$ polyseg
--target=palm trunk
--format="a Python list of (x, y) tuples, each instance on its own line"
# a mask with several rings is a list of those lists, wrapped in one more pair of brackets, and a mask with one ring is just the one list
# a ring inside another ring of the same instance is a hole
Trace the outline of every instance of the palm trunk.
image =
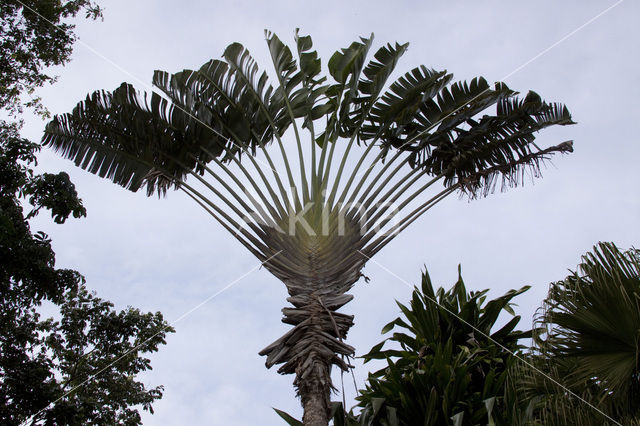
[(289, 332), (260, 352), (260, 355), (267, 356), (266, 364), (268, 368), (276, 364), (282, 364), (278, 371), (281, 374), (295, 374), (294, 384), (304, 410), (303, 424), (311, 426), (327, 426), (329, 421), (331, 392), (334, 388), (331, 379), (331, 369), (333, 364), (345, 371), (352, 367), (341, 357), (354, 355), (354, 348), (343, 342), (349, 329), (353, 324), (353, 317), (335, 311), (352, 299), (351, 295), (342, 294), (322, 296), (317, 292), (288, 297), (288, 299), (295, 307), (283, 308), (284, 322), (295, 326)]
[(296, 378), (294, 384), (301, 399), (304, 414), (303, 419), (304, 425), (313, 426), (327, 426), (329, 421), (330, 409), (330, 393), (332, 388), (330, 375), (331, 371), (331, 365), (326, 362), (322, 357), (319, 352), (312, 351), (306, 361), (309, 362), (310, 368), (308, 369), (300, 368), (296, 374)]
[[(354, 354), (354, 348), (343, 342), (353, 322), (353, 316), (336, 312), (354, 297), (346, 294), (360, 277), (367, 258), (360, 253), (362, 248), (359, 224), (355, 220), (347, 221), (343, 230), (337, 226), (338, 221), (334, 220), (326, 235), (309, 235), (301, 231), (291, 234), (278, 233), (275, 229), (265, 228), (265, 232), (269, 235), (269, 246), (278, 249), (278, 256), (263, 265), (285, 284), (290, 295), (286, 300), (293, 305), (282, 309), (284, 322), (294, 327), (259, 353), (267, 357), (266, 366), (280, 365), (278, 372), (282, 374), (295, 374), (294, 386), (304, 409), (303, 424), (313, 426), (327, 426), (329, 421), (331, 392), (334, 388), (331, 379), (331, 370), (334, 365), (346, 372), (351, 366), (344, 359)], [(284, 225), (280, 229), (289, 229)]]

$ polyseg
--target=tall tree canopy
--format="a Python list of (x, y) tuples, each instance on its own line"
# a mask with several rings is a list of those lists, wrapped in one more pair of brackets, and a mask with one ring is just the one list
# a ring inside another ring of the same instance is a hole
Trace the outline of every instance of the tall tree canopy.
[(284, 321), (294, 328), (262, 351), (268, 367), (280, 364), (279, 373), (297, 375), (294, 382), (305, 409), (305, 425), (327, 425), (329, 409), (332, 365), (348, 370), (353, 348), (344, 342), (354, 317), (336, 311), (353, 298), (346, 293), (362, 275), (363, 265), (406, 227), (448, 195), (458, 192), (473, 198), (490, 194), (497, 186), (518, 186), (527, 175), (539, 177), (541, 165), (553, 154), (573, 151), (571, 141), (544, 147), (534, 142), (536, 132), (551, 126), (573, 124), (569, 111), (562, 104), (545, 102), (533, 91), (521, 98), (503, 83), (490, 84), (482, 76), (467, 82), (454, 82), (450, 73), (419, 66), (389, 82), (408, 44), (385, 44), (368, 59), (374, 36), (363, 38), (332, 54), (325, 71), (309, 37), (296, 33), (293, 51), (267, 30), (266, 39), (275, 74), (275, 86), (243, 46), (235, 42), (226, 48), (221, 59), (210, 60), (198, 69), (173, 73), (155, 71), (152, 82), (159, 92), (142, 93), (126, 82), (113, 91), (94, 91), (70, 113), (55, 117), (47, 126), (43, 142), (80, 167), (131, 190), (163, 194), (172, 187), (182, 190), (204, 208), (288, 287), (290, 307), (283, 309)]
[(37, 88), (56, 79), (45, 72), (47, 66), (64, 64), (68, 61), (74, 39), (73, 26), (63, 20), (74, 16), (83, 8), (92, 19), (100, 16), (100, 9), (91, 1), (28, 0), (20, 1), (7, 0), (0, 3), (0, 110), (9, 114), (16, 122), (0, 121), (0, 422), (4, 425), (29, 425), (141, 424), (139, 409), (152, 410), (152, 403), (162, 396), (162, 386), (147, 387), (135, 378), (137, 374), (151, 368), (147, 354), (156, 351), (172, 330), (159, 313), (143, 313), (133, 307), (117, 311), (111, 303), (100, 299), (85, 286), (84, 278), (77, 271), (56, 268), (50, 239), (42, 232), (32, 233), (29, 220), (43, 210), (48, 210), (56, 223), (62, 224), (71, 216), (78, 218), (85, 216), (86, 211), (68, 175), (64, 172), (36, 174), (33, 169), (40, 146), (20, 137), (21, 115), (25, 107), (34, 108), (37, 113), (46, 115), (46, 109), (34, 92)]
[[(143, 313), (133, 308), (117, 311), (110, 302), (103, 301), (87, 290), (82, 276), (77, 271), (55, 268), (55, 256), (49, 238), (42, 231), (32, 235), (28, 220), (43, 209), (50, 211), (55, 222), (62, 223), (70, 216), (80, 217), (85, 215), (85, 209), (66, 173), (37, 175), (32, 169), (39, 146), (19, 137), (16, 126), (4, 126), (0, 130), (0, 423), (8, 425), (28, 424), (141, 424), (137, 406), (152, 411), (151, 403), (162, 396), (162, 386), (148, 388), (134, 378), (137, 374), (151, 368), (147, 353), (156, 351), (165, 341), (166, 334), (172, 331), (160, 313)], [(57, 312), (53, 318), (42, 318), (41, 306), (44, 301), (51, 302)], [(22, 199), (30, 206), (28, 212), (23, 212)]]
[[(22, 112), (24, 106), (31, 107), (42, 113), (46, 111), (35, 91), (39, 87), (54, 82), (56, 77), (46, 73), (46, 67), (65, 64), (69, 60), (75, 38), (73, 31), (74, 25), (66, 21), (84, 10), (87, 18), (95, 19), (102, 16), (100, 7), (92, 0), (3, 0), (0, 6), (0, 108), (15, 115)], [(25, 101), (24, 96), (29, 97)]]

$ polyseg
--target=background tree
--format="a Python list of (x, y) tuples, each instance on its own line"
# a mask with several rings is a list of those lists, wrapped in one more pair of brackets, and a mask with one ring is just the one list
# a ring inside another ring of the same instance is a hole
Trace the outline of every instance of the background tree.
[[(604, 424), (640, 424), (640, 370), (638, 366), (640, 355), (640, 252), (634, 248), (623, 252), (612, 243), (599, 243), (588, 253), (584, 255), (576, 270), (563, 280), (551, 284), (548, 295), (536, 318), (537, 328), (541, 331), (535, 340), (536, 346), (531, 359), (545, 371), (549, 371), (552, 377), (567, 386), (574, 394), (568, 393), (544, 377), (536, 374), (525, 367), (521, 369), (520, 386), (535, 403), (535, 416), (541, 423), (554, 425), (579, 424), (589, 425)], [(584, 401), (594, 404), (603, 413), (597, 414)]]
[[(173, 331), (158, 313), (144, 313), (132, 308), (116, 311), (111, 303), (101, 300), (86, 289), (82, 275), (75, 271), (55, 268), (55, 256), (48, 238), (42, 231), (32, 235), (28, 220), (42, 209), (49, 210), (56, 223), (64, 223), (69, 216), (82, 217), (86, 212), (66, 173), (36, 175), (29, 166), (35, 163), (39, 146), (19, 137), (16, 125), (0, 128), (0, 385), (0, 423), (8, 425), (17, 425), (27, 421), (31, 424), (141, 424), (136, 405), (152, 411), (151, 403), (162, 396), (162, 386), (148, 388), (134, 378), (137, 374), (151, 368), (147, 353), (156, 351), (165, 341), (166, 334)], [(49, 301), (47, 312), (57, 311), (55, 318), (42, 318), (41, 304)], [(26, 199), (32, 208), (27, 214), (23, 210), (21, 199)], [(83, 383), (99, 372), (97, 379)], [(82, 384), (79, 392), (75, 387)]]
[[(100, 91), (91, 94), (70, 113), (57, 117), (47, 126), (43, 142), (91, 173), (97, 174), (135, 192), (144, 187), (148, 194), (164, 194), (172, 187), (182, 190), (202, 206), (286, 285), (292, 307), (284, 308), (284, 321), (294, 328), (262, 351), (268, 367), (280, 364), (279, 373), (296, 375), (294, 383), (303, 403), (305, 425), (327, 425), (329, 414), (332, 364), (346, 371), (353, 348), (344, 342), (354, 317), (336, 311), (353, 298), (346, 293), (362, 275), (362, 266), (400, 232), (445, 197), (457, 191), (475, 197), (490, 194), (501, 181), (503, 187), (519, 185), (527, 172), (538, 177), (541, 165), (552, 153), (573, 151), (571, 141), (542, 149), (534, 143), (535, 133), (549, 126), (573, 124), (568, 110), (560, 104), (548, 104), (531, 91), (522, 100), (502, 82), (491, 86), (484, 78), (452, 83), (453, 75), (420, 66), (387, 84), (407, 45), (384, 45), (367, 61), (373, 38), (364, 38), (335, 53), (328, 62), (329, 77), (321, 76), (321, 63), (309, 37), (296, 34), (296, 55), (274, 35), (267, 32), (267, 42), (275, 71), (275, 88), (244, 47), (235, 42), (224, 51), (223, 60), (211, 60), (198, 69), (171, 74), (156, 70), (152, 82), (162, 93), (141, 94), (126, 82), (112, 92)], [(438, 184), (445, 186), (426, 197), (424, 192)], [(284, 146), (288, 129), (295, 145)], [(495, 114), (484, 113), (495, 105)]]
[[(22, 3), (9, 0), (0, 3), (0, 109), (19, 121), (12, 123), (0, 119), (0, 423), (8, 425), (29, 424), (141, 424), (138, 409), (152, 410), (152, 402), (162, 396), (162, 386), (148, 388), (135, 379), (137, 374), (151, 368), (147, 354), (156, 351), (172, 328), (167, 325), (160, 313), (142, 313), (136, 309), (114, 310), (112, 304), (97, 297), (86, 288), (83, 277), (76, 271), (56, 268), (51, 242), (43, 232), (32, 234), (28, 220), (43, 210), (49, 210), (55, 223), (64, 223), (69, 216), (79, 218), (87, 214), (67, 173), (35, 174), (33, 169), (40, 146), (20, 137), (21, 114), (26, 106), (45, 116), (47, 111), (33, 91), (38, 87), (56, 80), (45, 73), (46, 66), (63, 64), (68, 60), (74, 39), (73, 26), (61, 21), (85, 9), (88, 17), (99, 17), (99, 8), (90, 1), (26, 1)], [(55, 317), (43, 319), (44, 312)]]
[(95, 1), (87, 0), (3, 0), (0, 6), (0, 67), (0, 108), (14, 115), (21, 113), (25, 107), (35, 108), (36, 111), (46, 115), (46, 111), (35, 91), (39, 87), (54, 82), (57, 78), (46, 73), (46, 67), (65, 64), (70, 57), (75, 36), (73, 32), (74, 26), (66, 20), (74, 17), (83, 10), (88, 18), (96, 19), (102, 16), (101, 10)]

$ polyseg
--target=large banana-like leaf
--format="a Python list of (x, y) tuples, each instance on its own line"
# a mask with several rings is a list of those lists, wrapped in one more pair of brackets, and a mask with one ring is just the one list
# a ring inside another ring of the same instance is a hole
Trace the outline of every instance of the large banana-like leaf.
[(395, 68), (398, 61), (408, 48), (408, 44), (401, 45), (396, 43), (395, 45), (388, 44), (382, 47), (374, 54), (374, 58), (365, 66), (362, 72), (364, 77), (360, 79), (358, 86), (359, 96), (352, 100), (350, 108), (349, 121), (345, 126), (352, 123), (358, 126), (354, 129), (350, 129), (350, 132), (355, 132), (359, 135), (359, 129), (368, 118), (374, 104), (378, 99), (380, 94), (385, 87), (388, 79)]
[(571, 117), (566, 108), (559, 104), (548, 104), (542, 101), (537, 94), (531, 92), (522, 100), (504, 97), (499, 98), (496, 116), (485, 115), (478, 121), (466, 119), (467, 128), (455, 127), (456, 133), (449, 133), (448, 138), (432, 147), (428, 141), (423, 142), (422, 161), (418, 160), (419, 164), (430, 169), (434, 173), (445, 172), (447, 185), (461, 182), (465, 190), (474, 194), (481, 193), (485, 194), (493, 188), (497, 177), (502, 178), (504, 183), (514, 186), (521, 182), (524, 169), (530, 169), (535, 176), (539, 176), (540, 164), (554, 152), (572, 152), (571, 142), (545, 149), (539, 149), (534, 143), (535, 133), (549, 126), (572, 124)]
[(153, 84), (165, 94), (175, 105), (191, 114), (195, 114), (197, 110), (205, 108), (210, 111), (220, 124), (222, 134), (231, 141), (230, 147), (233, 153), (248, 149), (253, 151), (259, 143), (268, 143), (271, 137), (269, 123), (254, 96), (232, 84), (229, 67), (224, 61), (213, 60), (206, 63), (198, 71), (188, 70), (173, 74), (162, 71), (155, 71), (153, 78)]
[(382, 95), (373, 107), (370, 116), (371, 125), (363, 127), (360, 136), (363, 140), (377, 139), (389, 141), (394, 145), (402, 146), (403, 142), (400, 137), (404, 127), (412, 121), (418, 112), (419, 108), (429, 99), (435, 96), (451, 80), (452, 75), (441, 72), (437, 72), (421, 66), (407, 73), (391, 85), (386, 93)]
[[(211, 114), (207, 109), (202, 109), (188, 113), (154, 93), (150, 97), (141, 95), (130, 85), (124, 84), (111, 93), (103, 91), (94, 92), (76, 106), (72, 113), (57, 117), (47, 125), (43, 142), (74, 161), (76, 165), (133, 191), (145, 185), (149, 195), (156, 191), (163, 193), (169, 186), (177, 184), (185, 178), (190, 169), (199, 170), (197, 161), (208, 162), (212, 160), (211, 155), (220, 155), (228, 142), (215, 128), (220, 126), (213, 121)], [(206, 148), (210, 154), (203, 151), (202, 147)]]
[(373, 41), (373, 34), (368, 38), (361, 38), (361, 42), (354, 42), (348, 47), (334, 53), (328, 63), (329, 72), (336, 82), (329, 90), (330, 96), (330, 101), (337, 110), (337, 120), (334, 119), (330, 124), (334, 128), (328, 128), (328, 140), (332, 141), (336, 140), (338, 136), (347, 137), (352, 136), (349, 130), (353, 127), (350, 122), (350, 112), (354, 105), (354, 101), (358, 94), (358, 88), (360, 80), (360, 76), (365, 66), (366, 57), (369, 51)]

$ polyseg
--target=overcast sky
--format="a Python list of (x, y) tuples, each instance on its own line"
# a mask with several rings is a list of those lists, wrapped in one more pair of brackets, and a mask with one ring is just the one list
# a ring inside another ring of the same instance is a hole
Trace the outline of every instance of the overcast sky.
[[(270, 29), (291, 44), (295, 27), (312, 36), (324, 64), (335, 50), (347, 46), (358, 37), (375, 33), (374, 49), (387, 42), (410, 42), (410, 48), (397, 67), (401, 73), (421, 64), (451, 72), (460, 80), (482, 75), (490, 82), (502, 80), (517, 91), (536, 90), (545, 100), (566, 103), (578, 125), (541, 133), (539, 140), (546, 146), (573, 138), (575, 153), (557, 157), (537, 182), (471, 202), (453, 196), (436, 206), (376, 256), (364, 269), (371, 283), (359, 282), (353, 290), (356, 299), (341, 310), (356, 316), (348, 341), (360, 356), (381, 339), (380, 328), (399, 313), (393, 299), (406, 301), (426, 264), (436, 285), (450, 287), (455, 281), (459, 262), (469, 290), (489, 288), (493, 297), (526, 284), (533, 288), (517, 299), (525, 328), (543, 299), (551, 281), (562, 279), (598, 241), (613, 241), (623, 248), (638, 244), (640, 211), (637, 131), (640, 65), (638, 61), (640, 4), (626, 0), (569, 37), (560, 41), (612, 5), (613, 1), (460, 2), (354, 1), (297, 2), (104, 0), (104, 22), (80, 22), (76, 31), (84, 44), (76, 44), (71, 63), (56, 72), (61, 75), (57, 84), (40, 92), (46, 104), (53, 113), (69, 112), (87, 93), (97, 89), (113, 89), (125, 80), (144, 90), (156, 68), (172, 72), (197, 67), (212, 58), (219, 58), (227, 44), (238, 41), (248, 47), (264, 69), (270, 64), (262, 30)], [(34, 223), (34, 230), (42, 229), (52, 237), (59, 267), (75, 268), (86, 276), (89, 287), (121, 308), (132, 306), (163, 313), (172, 322), (230, 283), (236, 283), (176, 323), (168, 342), (152, 359), (154, 370), (144, 376), (145, 383), (165, 385), (165, 397), (154, 405), (155, 415), (143, 415), (145, 425), (223, 424), (244, 425), (282, 425), (271, 406), (302, 416), (291, 384), (293, 378), (266, 369), (258, 352), (289, 329), (280, 320), (286, 297), (285, 287), (265, 270), (256, 268), (259, 262), (195, 204), (177, 191), (160, 200), (132, 193), (88, 173), (45, 149), (39, 158), (42, 171), (68, 171), (86, 205), (89, 217), (58, 226), (41, 216)], [(24, 135), (39, 141), (45, 123), (29, 118)], [(358, 361), (354, 376), (361, 387), (368, 370)], [(354, 396), (352, 379), (344, 377), (348, 401)]]

